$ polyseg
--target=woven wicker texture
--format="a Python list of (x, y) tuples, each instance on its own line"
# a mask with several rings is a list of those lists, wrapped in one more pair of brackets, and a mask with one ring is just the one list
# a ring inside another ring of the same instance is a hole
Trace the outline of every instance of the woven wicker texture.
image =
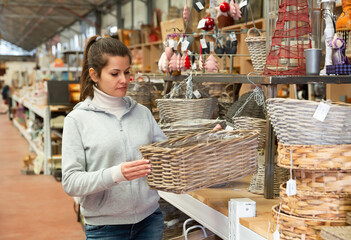
[[(245, 116), (249, 117), (256, 118), (266, 119), (266, 117), (262, 106), (257, 105), (256, 101), (252, 98), (248, 102), (243, 109), (236, 117), (240, 117)], [(228, 122), (232, 122), (232, 119), (235, 114), (241, 106), (245, 103), (247, 99), (253, 92), (254, 91), (251, 91), (244, 94), (235, 102), (233, 104), (228, 110), (227, 115), (226, 113), (225, 120)]]
[(331, 104), (328, 114), (323, 122), (316, 119), (313, 116), (319, 104), (318, 102), (304, 100), (300, 100), (279, 98), (272, 98), (267, 100), (267, 109), (273, 127), (278, 139), (282, 144), (293, 145), (322, 145), (351, 144), (351, 104)]
[(278, 165), (285, 168), (291, 168), (291, 157), (293, 162), (293, 169), (299, 169), (322, 170), (351, 170), (351, 145), (288, 145), (278, 144)]
[(308, 240), (322, 240), (320, 234), (322, 227), (327, 226), (345, 226), (346, 224), (345, 220), (329, 220), (321, 219), (303, 218), (290, 215), (279, 211), (279, 205), (275, 205), (277, 206), (273, 206), (272, 211), (273, 216), (271, 226), (271, 232), (275, 231), (277, 227), (277, 223), (278, 213), (279, 213), (279, 228), (280, 235), (280, 239), (285, 240), (303, 240), (301, 239)]
[(187, 120), (182, 120), (170, 123), (168, 123), (161, 125), (160, 126), (162, 130), (166, 135), (168, 138), (172, 138), (183, 137), (191, 134), (204, 132), (210, 130), (211, 130), (218, 124), (224, 124), (225, 122), (226, 121), (222, 120), (200, 119), (191, 119)]
[[(247, 33), (247, 38), (246, 36), (245, 42), (247, 43), (251, 58), (252, 63), (255, 71), (257, 74), (261, 74), (263, 72), (266, 62), (267, 55), (266, 48), (266, 38), (259, 29), (255, 28), (250, 28)], [(252, 35), (250, 34), (253, 30), (257, 32), (259, 34), (258, 36)]]
[(297, 194), (292, 196), (287, 196), (286, 191), (286, 185), (285, 183), (281, 185), (280, 198), (282, 205), (281, 211), (283, 211), (288, 214), (296, 216), (309, 218), (328, 219), (341, 219), (345, 220), (347, 212), (351, 210), (351, 194), (344, 194), (340, 195), (331, 193), (317, 193), (301, 191), (297, 190)]
[[(265, 155), (259, 154), (258, 155), (258, 172), (253, 175), (248, 191), (252, 193), (257, 194), (263, 195), (264, 193), (264, 186), (265, 164)], [(280, 185), (288, 180), (288, 170), (285, 169), (277, 166), (278, 165), (274, 164), (274, 196), (279, 196), (280, 192)]]
[[(243, 116), (245, 117), (237, 117), (233, 118), (233, 128), (237, 130), (254, 130), (259, 132), (258, 141), (258, 147), (259, 149), (264, 148), (265, 143), (266, 139), (266, 120), (264, 119), (247, 117)], [(230, 123), (227, 124), (230, 125)]]
[(216, 105), (218, 99), (212, 98), (203, 98), (201, 99), (157, 99), (156, 101), (158, 108), (160, 112), (160, 118), (164, 120), (164, 121), (168, 123), (186, 119), (211, 119), (213, 115)]
[(300, 170), (293, 170), (293, 177), (296, 178), (297, 189), (302, 191), (324, 193), (335, 193), (339, 194), (346, 193), (351, 193), (351, 172), (331, 171), (322, 171)]
[(135, 100), (137, 102), (151, 109), (152, 107), (152, 95), (153, 87), (152, 83), (148, 82), (131, 82), (128, 87), (127, 94), (129, 96)]
[(351, 225), (351, 212), (350, 210), (347, 214), (347, 215), (346, 219), (348, 224)]
[(150, 188), (160, 190), (177, 193), (182, 193), (231, 181), (251, 174), (257, 171), (257, 132), (250, 131), (223, 131), (209, 131), (199, 134), (195, 134), (169, 140), (163, 142), (141, 147), (140, 150), (144, 158), (149, 159), (153, 170), (148, 176), (148, 183)]
[(343, 227), (322, 227), (321, 233), (321, 237), (326, 240), (350, 240), (351, 238), (351, 226), (347, 226)]

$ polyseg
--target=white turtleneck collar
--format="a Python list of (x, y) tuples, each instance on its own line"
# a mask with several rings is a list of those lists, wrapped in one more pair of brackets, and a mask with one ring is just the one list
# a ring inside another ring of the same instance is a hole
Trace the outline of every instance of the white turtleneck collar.
[(115, 115), (120, 119), (120, 118), (123, 114), (126, 108), (126, 103), (124, 99), (119, 97), (111, 96), (103, 92), (96, 87), (94, 85), (94, 96), (92, 100), (93, 103), (98, 106), (111, 113)]

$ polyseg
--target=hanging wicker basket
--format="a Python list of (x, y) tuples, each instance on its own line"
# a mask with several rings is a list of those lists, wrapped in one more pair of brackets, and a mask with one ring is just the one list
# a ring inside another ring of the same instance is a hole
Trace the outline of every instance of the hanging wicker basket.
[[(152, 171), (148, 176), (147, 180), (150, 188), (170, 192), (179, 193), (183, 193), (235, 180), (254, 173), (257, 171), (257, 137), (258, 133), (253, 131), (223, 131), (209, 131), (169, 140), (163, 142), (141, 147), (140, 150), (144, 158), (149, 160), (152, 167)], [(234, 151), (227, 151), (231, 149)]]
[(327, 226), (346, 226), (346, 220), (331, 220), (323, 219), (303, 218), (290, 215), (283, 212), (279, 212), (279, 205), (275, 205), (277, 206), (273, 206), (272, 211), (273, 216), (271, 224), (271, 232), (276, 231), (277, 227), (277, 221), (279, 217), (279, 225), (280, 239), (285, 240), (301, 239), (308, 240), (322, 240), (320, 235), (322, 227)]
[[(245, 42), (247, 43), (251, 58), (252, 64), (254, 69), (257, 74), (262, 74), (263, 71), (265, 66), (267, 56), (266, 47), (266, 38), (259, 29), (255, 28), (250, 28), (247, 33), (247, 38), (246, 36)], [(254, 35), (256, 36), (250, 35), (253, 30), (257, 32), (260, 36)]]
[(293, 170), (293, 178), (296, 178), (297, 189), (303, 191), (314, 193), (325, 193), (346, 194), (351, 194), (351, 172), (333, 171), (322, 171), (300, 170)]
[(300, 217), (310, 218), (325, 219), (340, 219), (345, 220), (348, 211), (351, 211), (351, 194), (342, 194), (324, 193), (320, 193), (304, 191), (297, 190), (297, 194), (292, 196), (287, 196), (286, 191), (286, 182), (280, 186), (280, 198), (282, 206), (281, 210), (288, 214)]
[(323, 122), (313, 118), (313, 116), (319, 104), (318, 102), (313, 101), (277, 98), (272, 98), (267, 100), (267, 110), (274, 130), (280, 143), (290, 145), (328, 145), (351, 144), (351, 104), (337, 103), (330, 104), (330, 108), (328, 114)]
[(168, 123), (188, 119), (211, 119), (213, 115), (216, 106), (217, 100), (216, 98), (203, 98), (199, 99), (155, 99), (159, 110), (160, 118), (164, 120), (164, 121)]
[[(338, 170), (351, 171), (351, 144), (337, 145), (288, 145), (278, 144), (278, 165), (282, 167), (287, 168), (313, 170)], [(293, 164), (291, 167), (291, 159)]]
[(161, 125), (160, 126), (162, 130), (166, 135), (169, 138), (173, 138), (182, 137), (196, 133), (199, 133), (211, 130), (218, 124), (223, 124), (226, 122), (223, 120), (199, 119), (190, 119), (188, 120), (182, 120), (170, 123), (168, 123)]

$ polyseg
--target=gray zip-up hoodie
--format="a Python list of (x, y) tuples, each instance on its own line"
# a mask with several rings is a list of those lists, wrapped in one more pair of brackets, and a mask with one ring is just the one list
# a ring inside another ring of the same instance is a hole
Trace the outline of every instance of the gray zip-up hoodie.
[(69, 113), (65, 119), (62, 144), (62, 185), (68, 195), (80, 198), (81, 211), (86, 223), (94, 225), (133, 224), (142, 220), (154, 212), (159, 206), (158, 202), (159, 198), (157, 191), (149, 189), (145, 177), (130, 181), (115, 183), (111, 175), (111, 167), (118, 165), (123, 162), (143, 159), (138, 147), (167, 139), (153, 117), (149, 109), (137, 103), (129, 97), (124, 97), (126, 104), (126, 110), (120, 120), (114, 115), (93, 104), (90, 98), (76, 105), (73, 111)]

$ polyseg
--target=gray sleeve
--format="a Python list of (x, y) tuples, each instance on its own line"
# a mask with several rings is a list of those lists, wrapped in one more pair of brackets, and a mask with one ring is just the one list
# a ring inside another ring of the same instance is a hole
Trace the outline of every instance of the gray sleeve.
[(84, 146), (78, 127), (75, 120), (69, 116), (65, 117), (62, 140), (62, 184), (65, 191), (68, 195), (78, 197), (87, 195), (102, 191), (116, 185), (111, 176), (111, 168), (103, 169), (93, 172), (86, 172), (87, 167), (86, 164)]

